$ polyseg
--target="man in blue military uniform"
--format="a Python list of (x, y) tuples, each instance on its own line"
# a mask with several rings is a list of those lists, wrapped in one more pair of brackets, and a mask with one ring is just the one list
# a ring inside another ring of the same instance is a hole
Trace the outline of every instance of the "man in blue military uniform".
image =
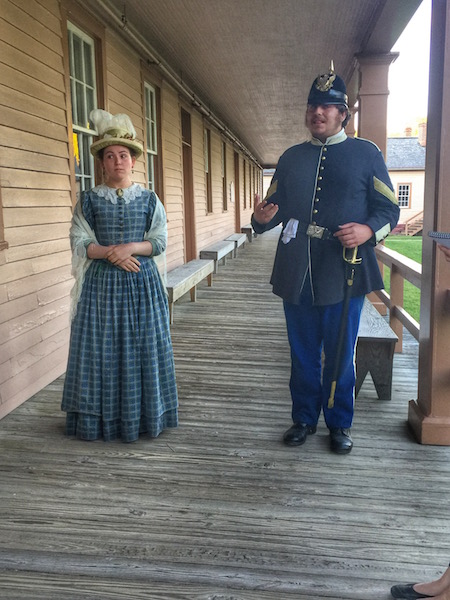
[[(399, 215), (398, 205), (382, 154), (376, 145), (367, 140), (347, 137), (344, 128), (350, 118), (345, 83), (332, 69), (327, 73), (316, 78), (309, 93), (305, 121), (312, 137), (310, 141), (289, 148), (281, 157), (264, 202), (256, 201), (252, 221), (255, 232), (259, 234), (282, 223), (283, 227), (277, 248), (271, 280), (274, 293), (283, 299), (291, 356), (291, 373), (290, 384), (293, 424), (284, 435), (283, 440), (288, 446), (302, 445), (310, 434), (315, 433), (321, 410), (330, 433), (331, 450), (341, 454), (350, 452), (353, 445), (350, 429), (353, 421), (355, 376), (354, 357), (360, 315), (365, 295), (384, 286), (373, 249), (396, 225)], [(352, 286), (339, 373), (334, 394), (334, 407), (328, 407), (346, 283), (344, 249), (356, 249), (361, 262)], [(325, 357), (322, 369), (322, 349)]]

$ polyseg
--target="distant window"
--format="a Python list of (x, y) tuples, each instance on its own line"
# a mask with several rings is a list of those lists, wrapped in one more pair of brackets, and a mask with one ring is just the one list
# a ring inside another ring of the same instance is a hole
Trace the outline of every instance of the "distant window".
[(211, 133), (209, 129), (205, 128), (204, 131), (204, 156), (205, 172), (207, 204), (207, 213), (213, 213), (212, 190), (211, 163)]
[(398, 203), (400, 208), (410, 208), (411, 188), (411, 184), (407, 183), (401, 183), (403, 184), (398, 184), (397, 189), (397, 193)]
[(227, 172), (226, 149), (226, 143), (222, 141), (222, 152), (221, 156), (222, 172), (222, 182), (223, 204), (223, 211), (228, 211), (228, 201), (227, 178)]
[(256, 179), (256, 169), (254, 165), (252, 167), (252, 192), (251, 192), (249, 201), (250, 203), (250, 207), (252, 207), (252, 203), (257, 190), (256, 189), (256, 184), (257, 186)]
[(157, 121), (156, 98), (156, 92), (155, 88), (147, 83), (144, 84), (145, 93), (145, 116), (146, 138), (147, 167), (148, 179), (148, 185), (149, 189), (156, 192), (156, 185), (158, 153), (158, 128)]
[(244, 158), (243, 165), (243, 204), (244, 204), (243, 208), (246, 209), (247, 207), (247, 163), (245, 159)]
[(97, 98), (95, 64), (95, 45), (94, 40), (72, 24), (68, 23), (68, 32), (70, 75), (70, 86), (72, 110), (73, 144), (75, 179), (77, 187), (77, 196), (81, 192), (94, 186), (94, 160), (89, 150), (91, 144), (96, 133), (90, 126), (89, 117), (90, 111), (97, 107)]

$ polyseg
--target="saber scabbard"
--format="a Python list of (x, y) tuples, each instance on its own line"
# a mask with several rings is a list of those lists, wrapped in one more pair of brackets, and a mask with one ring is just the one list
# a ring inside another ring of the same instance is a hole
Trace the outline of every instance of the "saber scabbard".
[[(348, 324), (348, 312), (352, 288), (355, 276), (356, 268), (363, 260), (357, 256), (358, 250), (358, 246), (352, 249), (343, 248), (343, 259), (345, 262), (345, 280), (346, 286), (344, 292), (344, 297), (338, 337), (335, 362), (332, 379), (329, 399), (328, 400), (328, 408), (334, 408), (334, 399), (339, 375), (345, 336)], [(349, 250), (353, 251), (349, 257)]]

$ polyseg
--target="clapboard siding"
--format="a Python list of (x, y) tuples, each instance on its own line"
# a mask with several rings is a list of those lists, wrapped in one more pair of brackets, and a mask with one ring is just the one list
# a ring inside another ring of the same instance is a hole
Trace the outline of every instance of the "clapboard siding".
[[(21, 94), (33, 98), (35, 97), (46, 103), (51, 107), (64, 107), (65, 97), (63, 91), (45, 86), (38, 80), (30, 76), (18, 72), (10, 66), (2, 63), (0, 57), (0, 80), (4, 85), (13, 89), (17, 92), (18, 102), (21, 102)], [(3, 124), (3, 115), (2, 118), (1, 116)]]
[(45, 46), (41, 41), (31, 37), (28, 33), (16, 28), (12, 29), (0, 23), (0, 31), (1, 39), (9, 46), (15, 46), (21, 49), (24, 54), (40, 61), (55, 71), (63, 72), (63, 62), (60, 54)]
[(69, 167), (67, 158), (60, 158), (53, 156), (9, 148), (0, 147), (0, 167), (7, 167), (14, 168), (20, 165), (20, 169), (24, 169), (30, 171), (40, 171), (44, 170), (48, 173), (52, 173), (69, 175)]
[(42, 63), (42, 62), (5, 43), (0, 40), (0, 55), (6, 56), (9, 64), (18, 71), (34, 78), (49, 86), (58, 90), (63, 86), (63, 74)]
[[(61, 56), (61, 35), (60, 22), (59, 18), (44, 8), (39, 2), (18, 0), (2, 0), (1, 5), (1, 14), (2, 18), (16, 29), (26, 32), (30, 37), (41, 42), (44, 46)], [(58, 3), (45, 0), (45, 5), (54, 7)]]
[(41, 118), (52, 123), (58, 124), (66, 127), (66, 111), (61, 107), (52, 105), (40, 99), (24, 94), (18, 95), (17, 91), (5, 85), (0, 85), (0, 91), (2, 98), (2, 103), (6, 106)]
[(67, 142), (54, 140), (26, 131), (21, 131), (17, 129), (0, 125), (0, 138), (7, 139), (9, 143), (9, 148), (16, 148), (24, 150), (33, 151), (44, 155), (49, 154), (53, 156), (61, 156), (68, 155)]
[(42, 206), (53, 207), (67, 207), (67, 193), (63, 190), (29, 190), (8, 188), (10, 189), (2, 189), (2, 199), (3, 207), (15, 208), (20, 207), (38, 207)]
[[(65, 370), (69, 332), (69, 295), (72, 284), (69, 233), (74, 198), (71, 150), (72, 146), (70, 115), (66, 32), (66, 17), (97, 40), (101, 48), (101, 61), (97, 64), (103, 108), (113, 113), (124, 112), (130, 115), (140, 140), (144, 140), (144, 108), (143, 85), (145, 80), (159, 88), (161, 126), (162, 196), (168, 219), (169, 243), (166, 254), (166, 264), (159, 260), (158, 266), (169, 270), (185, 262), (183, 175), (180, 110), (182, 106), (191, 113), (195, 233), (198, 252), (209, 243), (226, 237), (235, 231), (235, 205), (230, 202), (230, 186), (234, 179), (234, 145), (227, 139), (227, 181), (228, 209), (224, 212), (221, 170), (222, 136), (164, 77), (158, 70), (147, 66), (147, 56), (141, 55), (129, 42), (127, 32), (114, 30), (75, 2), (55, 0), (0, 0), (0, 205), (3, 237), (8, 246), (0, 255), (0, 417), (6, 414)], [(203, 129), (206, 124), (211, 130), (213, 211), (207, 214), (203, 145)], [(146, 164), (144, 155), (135, 163), (134, 181), (146, 185)], [(241, 210), (241, 222), (250, 219)]]
[(12, 128), (42, 136), (43, 140), (48, 139), (50, 144), (52, 140), (64, 142), (67, 144), (67, 127), (58, 124), (39, 117), (6, 107), (2, 107), (2, 125), (6, 125)]
[(140, 58), (130, 47), (126, 46), (118, 36), (107, 32), (106, 39), (106, 57), (108, 89), (107, 93), (108, 103), (108, 110), (112, 113), (124, 112), (129, 115), (136, 130), (138, 140), (143, 140), (144, 127), (143, 122), (143, 101), (141, 87), (141, 79)]
[(171, 86), (164, 83), (160, 88), (161, 96), (161, 128), (162, 146), (161, 150), (163, 167), (163, 198), (168, 220), (168, 246), (166, 254), (167, 269), (170, 270), (185, 262), (184, 247), (185, 248), (183, 214), (184, 210), (183, 201), (182, 141), (181, 132), (181, 118), (180, 113), (181, 109), (178, 95)]
[(55, 13), (55, 2), (46, 3), (52, 10), (40, 2), (23, 2), (3, 0), (1, 6), (0, 74), (2, 85), (0, 92), (1, 117), (0, 158), (4, 235), (9, 247), (2, 252), (4, 260), (0, 270), (2, 293), (0, 311), (7, 316), (0, 329), (0, 414), (5, 414), (65, 370), (68, 333), (68, 283), (70, 279), (70, 255), (68, 234), (71, 212), (67, 118), (60, 18)]

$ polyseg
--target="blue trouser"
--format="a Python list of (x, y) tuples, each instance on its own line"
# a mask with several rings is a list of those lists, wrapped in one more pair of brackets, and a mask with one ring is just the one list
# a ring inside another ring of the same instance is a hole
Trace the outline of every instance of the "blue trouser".
[[(324, 306), (314, 306), (308, 300), (297, 306), (284, 301), (284, 306), (288, 335), (291, 351), (291, 369), (290, 388), (292, 400), (292, 418), (295, 423), (304, 423), (315, 426), (323, 409), (325, 422), (329, 428), (350, 428), (352, 424), (354, 404), (355, 368), (355, 349), (361, 311), (363, 306), (364, 295), (350, 299), (346, 332), (340, 366), (340, 374), (337, 381), (333, 408), (329, 409), (328, 404), (334, 367), (342, 307), (342, 303)], [(324, 354), (324, 362), (322, 370), (322, 349)]]

